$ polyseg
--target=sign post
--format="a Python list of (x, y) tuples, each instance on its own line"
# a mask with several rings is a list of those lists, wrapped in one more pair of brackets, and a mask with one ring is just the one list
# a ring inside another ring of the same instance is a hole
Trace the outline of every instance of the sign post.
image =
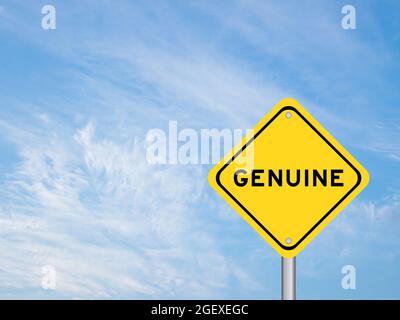
[(296, 300), (296, 257), (290, 258), (286, 258), (282, 257), (281, 260), (281, 300)]
[(242, 217), (255, 230), (282, 256), (282, 299), (295, 299), (295, 258), (340, 212), (352, 200), (367, 186), (369, 179), (368, 173), (347, 150), (318, 123), (298, 101), (289, 98), (281, 101), (227, 154), (209, 172), (208, 179), (210, 184), (224, 200), (228, 202)]

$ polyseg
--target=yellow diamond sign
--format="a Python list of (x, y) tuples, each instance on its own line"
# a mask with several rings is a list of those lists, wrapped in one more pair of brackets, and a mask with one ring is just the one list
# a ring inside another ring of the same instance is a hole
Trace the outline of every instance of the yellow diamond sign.
[(335, 218), (338, 214), (369, 182), (368, 172), (294, 99), (284, 99), (273, 108), (240, 142), (209, 173), (209, 184), (282, 256), (288, 258), (296, 256), (313, 238)]

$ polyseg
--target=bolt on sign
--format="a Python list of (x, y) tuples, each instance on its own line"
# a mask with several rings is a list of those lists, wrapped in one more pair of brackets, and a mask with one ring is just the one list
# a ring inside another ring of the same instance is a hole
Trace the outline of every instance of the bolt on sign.
[(283, 257), (288, 258), (294, 257), (332, 221), (346, 205), (355, 198), (368, 183), (369, 179), (368, 173), (343, 146), (330, 135), (296, 100), (288, 98), (281, 101), (212, 169), (208, 177), (211, 186)]

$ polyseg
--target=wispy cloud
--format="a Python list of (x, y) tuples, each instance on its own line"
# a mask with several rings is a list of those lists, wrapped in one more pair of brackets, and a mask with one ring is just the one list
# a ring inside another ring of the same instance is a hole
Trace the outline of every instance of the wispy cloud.
[[(202, 169), (155, 166), (146, 163), (142, 145), (134, 140), (121, 145), (107, 139), (96, 139), (93, 122), (76, 131), (73, 137), (50, 131), (47, 136), (39, 136), (19, 144), (21, 161), (15, 174), (10, 176), (4, 192), (9, 200), (2, 209), (2, 264), (4, 272), (1, 278), (2, 283), (11, 288), (25, 286), (40, 291), (40, 268), (47, 264), (55, 265), (57, 272), (57, 292), (67, 297), (180, 297), (184, 296), (199, 297), (214, 294), (225, 287), (230, 276), (250, 277), (236, 268), (228, 267), (229, 263), (214, 245), (215, 241), (205, 230), (200, 207), (204, 191), (204, 186)], [(19, 245), (9, 246), (12, 240), (18, 240)], [(22, 263), (21, 257), (28, 258), (28, 263)], [(12, 277), (14, 282), (6, 281)]]
[[(3, 90), (0, 128), (6, 140), (15, 146), (17, 160), (2, 183), (0, 215), (1, 231), (0, 281), (4, 296), (49, 297), (40, 287), (42, 265), (53, 264), (57, 271), (57, 290), (53, 295), (67, 297), (182, 298), (227, 297), (234, 291), (232, 282), (245, 290), (250, 297), (255, 292), (271, 295), (271, 280), (265, 287), (259, 284), (261, 262), (273, 272), (275, 258), (270, 251), (264, 252), (264, 243), (225, 205), (211, 193), (206, 184), (206, 166), (151, 166), (145, 160), (144, 140), (147, 130), (154, 127), (166, 128), (168, 120), (177, 120), (182, 127), (250, 128), (278, 101), (285, 96), (295, 96), (347, 146), (399, 159), (398, 127), (379, 112), (368, 93), (377, 82), (368, 82), (365, 75), (383, 75), (382, 66), (393, 57), (375, 49), (361, 37), (344, 33), (340, 28), (339, 5), (311, 3), (312, 10), (299, 10), (300, 4), (291, 6), (285, 3), (245, 1), (226, 4), (193, 2), (173, 5), (161, 1), (151, 7), (144, 2), (99, 2), (96, 11), (83, 2), (57, 3), (58, 26), (54, 33), (41, 31), (39, 3), (28, 4), (21, 2), (5, 4), (0, 27), (41, 57), (40, 62), (48, 69), (25, 79), (31, 90), (16, 97)], [(398, 196), (383, 198), (361, 199), (342, 214), (311, 248), (310, 255), (329, 252), (345, 255), (366, 252), (348, 243), (388, 241), (394, 248), (397, 244)], [(36, 64), (36, 60), (27, 56), (19, 64)], [(313, 271), (321, 265), (310, 258), (309, 270)]]

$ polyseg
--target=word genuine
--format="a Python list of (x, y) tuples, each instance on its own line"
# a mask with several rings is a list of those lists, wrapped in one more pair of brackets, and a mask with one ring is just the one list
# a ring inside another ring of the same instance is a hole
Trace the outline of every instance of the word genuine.
[(252, 187), (262, 187), (266, 186), (270, 187), (277, 186), (281, 187), (286, 186), (295, 187), (300, 186), (311, 187), (315, 187), (320, 185), (326, 187), (330, 186), (333, 187), (340, 187), (344, 186), (344, 183), (340, 181), (343, 170), (341, 169), (329, 169), (331, 170), (324, 169), (320, 170), (314, 169), (298, 169), (294, 170), (286, 169), (280, 169), (276, 170), (270, 169), (265, 170), (263, 169), (253, 169), (250, 173), (244, 169), (236, 170), (233, 178), (236, 185), (242, 187), (249, 185)]

